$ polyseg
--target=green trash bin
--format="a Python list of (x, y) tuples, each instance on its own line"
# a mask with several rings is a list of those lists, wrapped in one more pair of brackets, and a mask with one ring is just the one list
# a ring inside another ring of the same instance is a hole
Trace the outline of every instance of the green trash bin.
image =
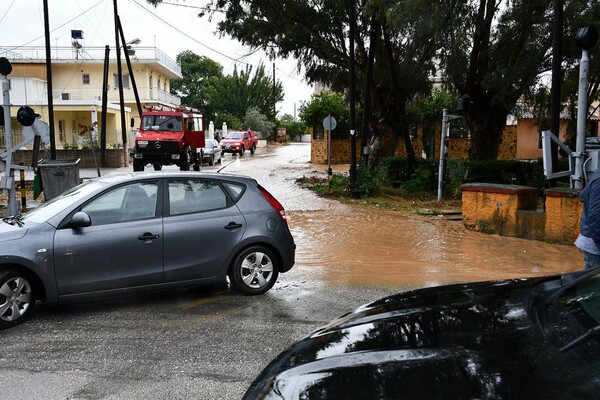
[(45, 200), (49, 200), (57, 196), (80, 183), (79, 170), (79, 163), (80, 159), (67, 159), (63, 160), (43, 160), (38, 163), (38, 168), (40, 172)]

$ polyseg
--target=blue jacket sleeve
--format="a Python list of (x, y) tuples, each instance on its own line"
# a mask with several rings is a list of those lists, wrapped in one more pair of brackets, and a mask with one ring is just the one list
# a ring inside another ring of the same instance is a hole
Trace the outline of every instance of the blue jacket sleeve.
[(595, 180), (590, 183), (588, 199), (587, 210), (587, 222), (590, 229), (591, 238), (600, 246), (600, 180)]

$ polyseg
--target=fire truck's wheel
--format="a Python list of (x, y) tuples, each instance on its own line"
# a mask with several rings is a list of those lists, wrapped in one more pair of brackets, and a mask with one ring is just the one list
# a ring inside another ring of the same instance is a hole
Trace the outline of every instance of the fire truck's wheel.
[(158, 163), (154, 164), (153, 163), (153, 167), (155, 171), (161, 171), (162, 169), (162, 164), (156, 164)]
[(189, 171), (190, 164), (191, 158), (191, 154), (189, 148), (186, 148), (183, 154), (181, 155), (183, 156), (181, 160), (180, 166), (180, 170), (183, 171)]
[(271, 250), (262, 246), (253, 246), (244, 250), (237, 255), (233, 264), (229, 271), (229, 277), (234, 289), (248, 295), (256, 295), (266, 293), (275, 283), (279, 274), (278, 260)]
[(253, 144), (250, 150), (252, 156), (253, 155), (255, 154), (256, 147), (257, 146)]
[(136, 172), (140, 171), (144, 171), (145, 166), (143, 161), (141, 160), (134, 160), (133, 163), (133, 171)]

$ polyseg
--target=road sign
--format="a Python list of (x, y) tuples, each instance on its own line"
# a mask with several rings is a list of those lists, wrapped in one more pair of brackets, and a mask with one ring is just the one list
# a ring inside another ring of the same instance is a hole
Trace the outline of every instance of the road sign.
[(337, 122), (335, 118), (331, 116), (327, 116), (323, 121), (323, 125), (324, 129), (330, 130), (330, 131), (335, 129), (337, 125)]

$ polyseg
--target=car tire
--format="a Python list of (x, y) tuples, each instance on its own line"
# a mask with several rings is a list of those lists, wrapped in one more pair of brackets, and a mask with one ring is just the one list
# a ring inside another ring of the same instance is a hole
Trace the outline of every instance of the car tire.
[(276, 282), (279, 272), (278, 260), (270, 249), (262, 246), (253, 246), (243, 250), (236, 256), (233, 264), (229, 272), (229, 277), (234, 290), (241, 292), (248, 295), (258, 295), (267, 292)]
[(245, 152), (245, 148), (246, 147), (242, 146), (240, 152), (239, 151), (240, 156), (244, 156)]
[(209, 160), (209, 165), (212, 166), (213, 166), (215, 162), (214, 161), (214, 156), (213, 154)]
[(256, 150), (256, 145), (252, 145), (251, 150), (250, 148), (251, 155), (254, 155)]
[(133, 162), (133, 171), (135, 172), (139, 172), (144, 171), (145, 167), (145, 165), (143, 161), (134, 159)]
[(35, 289), (33, 281), (27, 273), (16, 268), (0, 268), (0, 330), (10, 328), (24, 322), (30, 315), (34, 307), (36, 300)]
[(161, 171), (162, 169), (162, 164), (155, 163), (154, 165), (153, 163), (153, 167), (155, 171)]

